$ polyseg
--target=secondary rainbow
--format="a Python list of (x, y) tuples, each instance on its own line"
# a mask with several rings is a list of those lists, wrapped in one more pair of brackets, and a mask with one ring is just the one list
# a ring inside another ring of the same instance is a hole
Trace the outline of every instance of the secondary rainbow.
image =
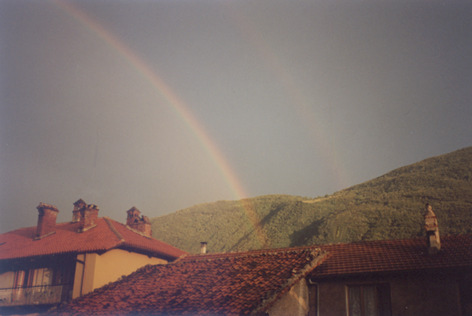
[[(288, 69), (281, 61), (277, 55), (276, 50), (271, 48), (263, 35), (249, 18), (242, 14), (237, 14), (237, 10), (227, 10), (227, 17), (240, 31), (243, 37), (255, 50), (260, 56), (260, 61), (265, 65), (268, 70), (274, 74), (274, 80), (279, 80), (288, 95), (292, 99), (292, 103), (290, 104), (298, 115), (301, 122), (303, 122), (316, 143), (318, 151), (331, 170), (335, 178), (338, 187), (344, 188), (352, 184), (352, 180), (348, 176), (348, 174), (339, 158), (336, 151), (334, 138), (326, 133), (321, 127), (322, 125), (319, 116), (315, 111), (311, 101), (304, 95)], [(222, 6), (230, 6), (229, 2), (222, 2)]]

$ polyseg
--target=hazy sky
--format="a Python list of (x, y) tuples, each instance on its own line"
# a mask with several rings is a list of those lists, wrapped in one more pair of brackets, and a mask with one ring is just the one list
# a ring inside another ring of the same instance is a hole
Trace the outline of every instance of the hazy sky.
[(36, 224), (38, 202), (54, 204), (60, 209), (58, 221), (70, 221), (73, 203), (81, 198), (100, 207), (100, 214), (124, 222), (127, 209), (135, 206), (151, 218), (200, 203), (270, 194), (291, 194), (311, 197), (322, 196), (381, 175), (395, 168), (472, 145), (472, 1), (284, 0), (129, 0), (46, 1), (0, 0), (0, 196), (1, 206), (0, 231)]

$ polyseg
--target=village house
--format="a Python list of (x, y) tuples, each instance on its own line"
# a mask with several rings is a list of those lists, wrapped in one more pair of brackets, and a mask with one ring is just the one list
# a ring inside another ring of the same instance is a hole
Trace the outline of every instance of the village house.
[(309, 275), (308, 282), (310, 289), (310, 316), (334, 315), (392, 315), (413, 316), (472, 315), (472, 235), (442, 236), (440, 252), (430, 255), (424, 238), (420, 238), (401, 240), (369, 241), (344, 244), (323, 245), (319, 247), (328, 253), (328, 258)]
[(397, 315), (412, 316), (455, 315), (459, 316), (472, 315), (472, 235), (445, 236), (440, 239), (438, 223), (431, 206), (426, 204), (425, 221), (426, 238), (420, 238), (401, 240), (370, 241), (319, 246), (322, 250), (329, 253), (329, 257), (311, 273), (308, 282), (310, 286), (310, 315)]
[(17, 229), (0, 235), (0, 314), (32, 312), (44, 311), (60, 303), (76, 298), (132, 272), (143, 266), (150, 264), (165, 264), (175, 260), (186, 253), (151, 237), (151, 225), (148, 218), (141, 215), (139, 210), (134, 207), (127, 211), (126, 226), (106, 217), (98, 218), (99, 208), (95, 205), (86, 203), (81, 199), (74, 203), (71, 222), (56, 223), (58, 209), (52, 205), (41, 203), (37, 208), (39, 212), (37, 226)]
[(233, 253), (203, 254), (186, 256), (166, 265), (147, 266), (124, 278), (58, 308), (52, 314), (77, 315), (91, 314), (98, 315), (248, 315), (301, 315), (320, 316), (407, 315), (416, 316), (455, 315), (459, 316), (472, 315), (472, 235), (444, 236), (440, 241), (437, 222), (432, 209), (428, 208), (425, 218), (426, 237), (401, 240), (369, 241), (295, 248), (262, 250)]
[(308, 287), (306, 281), (308, 274), (325, 258), (325, 254), (319, 249), (311, 247), (299, 248), (277, 249), (232, 253), (206, 254), (186, 256), (166, 265), (147, 266), (116, 282), (107, 285), (64, 306), (61, 306), (51, 314), (78, 315), (245, 315), (249, 314), (290, 315), (307, 315), (309, 306)]

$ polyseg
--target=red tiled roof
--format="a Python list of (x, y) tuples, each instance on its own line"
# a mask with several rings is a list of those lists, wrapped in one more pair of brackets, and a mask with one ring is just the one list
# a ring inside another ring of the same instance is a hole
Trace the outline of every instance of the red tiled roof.
[(153, 256), (163, 257), (167, 259), (175, 259), (186, 253), (185, 252), (172, 246), (158, 240), (144, 236), (113, 220), (105, 217), (97, 219), (96, 226), (82, 233), (77, 233), (80, 223), (62, 223), (56, 225), (55, 233), (39, 240), (34, 240), (36, 232), (36, 227), (21, 228), (0, 235), (0, 260), (59, 254), (95, 252), (102, 252), (117, 248), (125, 249)]
[(304, 277), (322, 260), (323, 256), (319, 249), (306, 247), (301, 248), (255, 251), (250, 252), (188, 256), (166, 265), (147, 266), (120, 280), (105, 286), (66, 305), (59, 307), (56, 313), (71, 315), (77, 314), (110, 315), (141, 314), (190, 315), (237, 315), (264, 312), (282, 295), (288, 291), (294, 284)]
[(328, 258), (318, 267), (311, 274), (313, 278), (320, 277), (326, 277), (379, 272), (393, 272), (413, 270), (444, 269), (449, 268), (472, 267), (472, 235), (459, 235), (457, 236), (447, 236), (441, 237), (441, 248), (440, 252), (434, 255), (428, 255), (426, 245), (426, 239), (422, 238), (402, 240), (368, 241), (343, 244), (321, 245), (320, 248), (328, 253)]

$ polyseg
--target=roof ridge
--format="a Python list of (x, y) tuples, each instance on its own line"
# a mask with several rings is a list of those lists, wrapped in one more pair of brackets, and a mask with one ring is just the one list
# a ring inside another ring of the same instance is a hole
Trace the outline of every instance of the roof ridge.
[(303, 246), (305, 247), (283, 248), (266, 249), (260, 250), (256, 250), (241, 252), (227, 252), (208, 254), (197, 254), (184, 256), (177, 261), (194, 261), (207, 261), (226, 260), (229, 258), (240, 257), (257, 257), (262, 255), (273, 256), (277, 256), (281, 254), (298, 253), (308, 252), (309, 254), (321, 251), (320, 247), (316, 246)]
[[(361, 240), (357, 240), (349, 242), (334, 242), (314, 245), (314, 246), (321, 247), (329, 246), (348, 245), (368, 244), (375, 243), (384, 243), (393, 242), (397, 243), (415, 241), (420, 240), (426, 238), (423, 236), (414, 236), (414, 237), (398, 239), (383, 239)], [(442, 237), (440, 238), (452, 236), (450, 235), (443, 235), (445, 236), (440, 236)], [(465, 235), (469, 235), (467, 234), (462, 234)], [(452, 235), (455, 236), (457, 235)]]
[(108, 217), (103, 217), (103, 218), (107, 224), (110, 229), (115, 235), (119, 240), (119, 242), (125, 241), (124, 237), (119, 233), (117, 229), (116, 229), (111, 221), (113, 221)]
[(266, 311), (283, 295), (293, 287), (298, 281), (306, 276), (323, 262), (327, 258), (328, 254), (326, 251), (323, 251), (319, 248), (315, 248), (309, 252), (310, 260), (300, 269), (295, 268), (292, 270), (293, 274), (281, 287), (281, 290), (277, 291), (267, 298), (262, 300), (259, 306), (254, 309), (251, 313), (253, 315), (259, 315), (261, 312)]

